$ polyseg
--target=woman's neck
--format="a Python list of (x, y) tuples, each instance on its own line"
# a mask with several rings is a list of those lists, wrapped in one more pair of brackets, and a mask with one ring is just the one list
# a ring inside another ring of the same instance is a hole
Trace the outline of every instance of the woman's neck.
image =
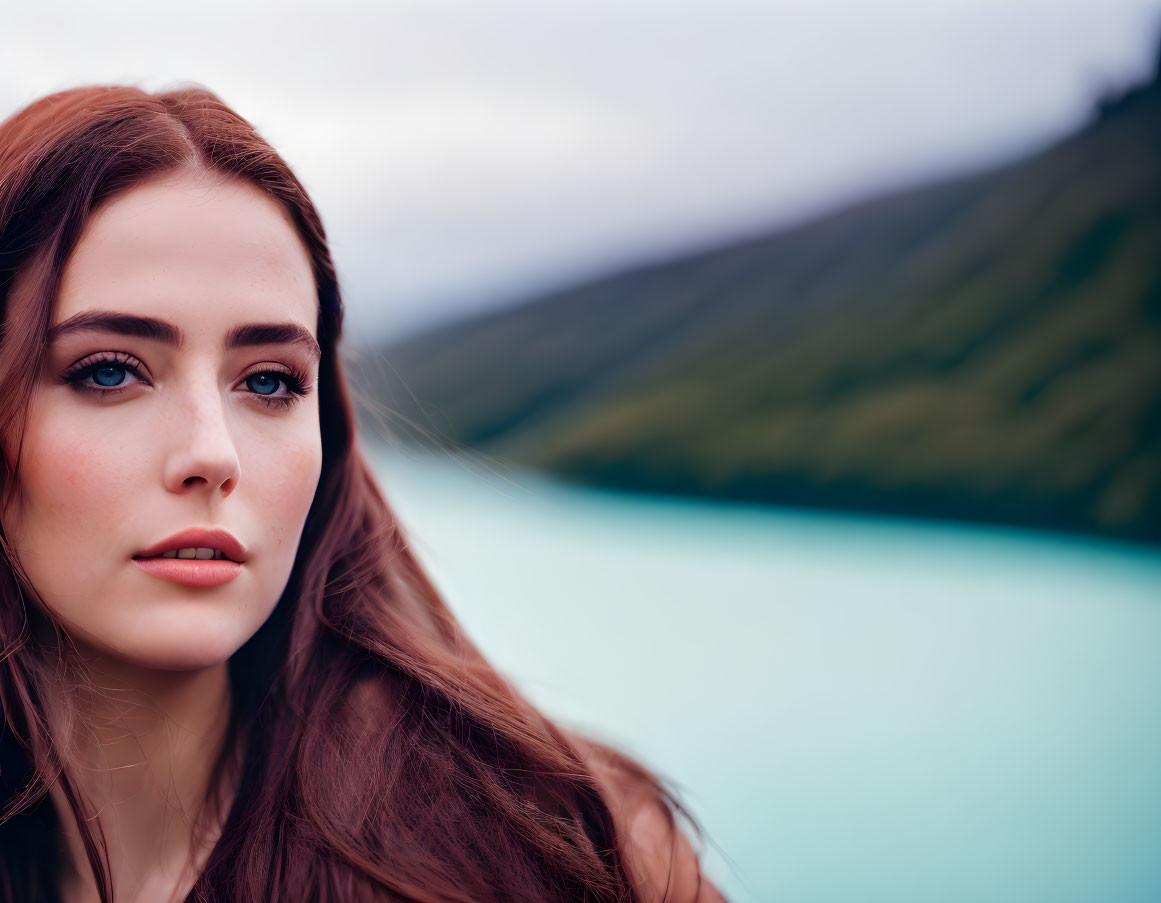
[[(154, 671), (102, 658), (86, 658), (91, 674), (65, 697), (71, 701), (69, 733), (73, 743), (66, 769), (74, 785), (88, 802), (89, 814), (107, 844), (113, 890), (117, 902), (182, 900), (193, 884), (215, 841), (233, 796), (228, 779), (223, 786), (212, 786), (229, 733), (231, 714), (227, 664), (193, 672)], [(98, 899), (95, 886), (74, 817), (58, 781), (52, 790), (74, 868), (74, 877), (65, 884), (65, 899), (71, 903)]]

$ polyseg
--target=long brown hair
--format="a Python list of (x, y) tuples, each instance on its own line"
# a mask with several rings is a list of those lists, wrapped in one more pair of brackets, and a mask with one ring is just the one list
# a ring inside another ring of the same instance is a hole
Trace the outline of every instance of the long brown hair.
[[(0, 427), (10, 441), (0, 459), (0, 489), (6, 502), (17, 489), (19, 446), (62, 271), (92, 209), (143, 180), (188, 166), (244, 177), (281, 202), (292, 217), (312, 260), (318, 293), (318, 337), (323, 353), (318, 383), (323, 470), (287, 588), (269, 620), (229, 662), (236, 723), (245, 723), (240, 785), (218, 841), (191, 894), (191, 900), (628, 901), (642, 899), (614, 815), (609, 783), (594, 774), (597, 753), (659, 798), (665, 793), (645, 771), (609, 751), (559, 730), (500, 678), (465, 636), (412, 553), (356, 442), (354, 413), (338, 356), (343, 306), (322, 223), (302, 184), (253, 127), (210, 92), (197, 87), (152, 94), (123, 85), (71, 89), (40, 99), (0, 125)], [(85, 802), (68, 776), (66, 752), (49, 716), (49, 675), (69, 649), (67, 643), (45, 641), (36, 626), (35, 594), (0, 529), (0, 896), (8, 900), (56, 900), (61, 855), (48, 786), (58, 780), (78, 823), (102, 901), (111, 899), (107, 861), (100, 838), (91, 835)]]

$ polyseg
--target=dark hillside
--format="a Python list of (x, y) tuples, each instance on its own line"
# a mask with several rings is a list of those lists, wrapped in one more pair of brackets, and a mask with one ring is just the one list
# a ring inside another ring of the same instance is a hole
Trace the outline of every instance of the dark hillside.
[[(1155, 542), (1161, 539), (1161, 92), (1156, 81), (1103, 102), (1091, 126), (1031, 158), (999, 170), (870, 201), (790, 230), (621, 274), (503, 312), (436, 331), (382, 351), (395, 375), (375, 386), (385, 404), (461, 442), (580, 481), (636, 490), (685, 493), (777, 503), (848, 507), (1091, 531)], [(408, 401), (410, 389), (423, 403), (421, 411)]]

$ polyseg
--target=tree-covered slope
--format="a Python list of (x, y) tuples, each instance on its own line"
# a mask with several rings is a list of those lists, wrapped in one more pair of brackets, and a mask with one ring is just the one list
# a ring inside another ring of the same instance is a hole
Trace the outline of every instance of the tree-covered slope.
[(381, 401), (433, 432), (574, 479), (617, 487), (795, 504), (839, 506), (1096, 531), (1153, 541), (1161, 540), (1161, 90), (1156, 82), (1105, 104), (1091, 126), (1040, 154), (1002, 169), (874, 200), (776, 234), (627, 272), (496, 314), (443, 328), (381, 351), (387, 365), (368, 377)]

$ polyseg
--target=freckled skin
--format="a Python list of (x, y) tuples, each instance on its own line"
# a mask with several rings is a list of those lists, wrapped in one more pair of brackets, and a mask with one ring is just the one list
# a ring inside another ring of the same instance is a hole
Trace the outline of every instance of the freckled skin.
[[(36, 390), (24, 439), (17, 501), (4, 519), (20, 560), (48, 610), (81, 645), (144, 667), (176, 671), (209, 667), (227, 660), (267, 619), (286, 585), (322, 467), (317, 391), (282, 409), (264, 406), (246, 380), (248, 374), (293, 368), (315, 384), (318, 364), (306, 349), (282, 344), (225, 350), (224, 339), (231, 328), (246, 323), (297, 323), (316, 335), (317, 297), (309, 256), (281, 205), (253, 185), (218, 175), (184, 173), (138, 185), (93, 214), (66, 268), (52, 320), (54, 325), (89, 309), (161, 318), (179, 328), (186, 338), (179, 350), (151, 340), (102, 332), (70, 335), (54, 344)], [(238, 578), (218, 588), (189, 588), (151, 577), (131, 561), (139, 551), (188, 527), (224, 528), (242, 542), (250, 555)], [(148, 384), (129, 373), (111, 396), (82, 392), (60, 379), (73, 363), (99, 352), (126, 352), (141, 362)]]

